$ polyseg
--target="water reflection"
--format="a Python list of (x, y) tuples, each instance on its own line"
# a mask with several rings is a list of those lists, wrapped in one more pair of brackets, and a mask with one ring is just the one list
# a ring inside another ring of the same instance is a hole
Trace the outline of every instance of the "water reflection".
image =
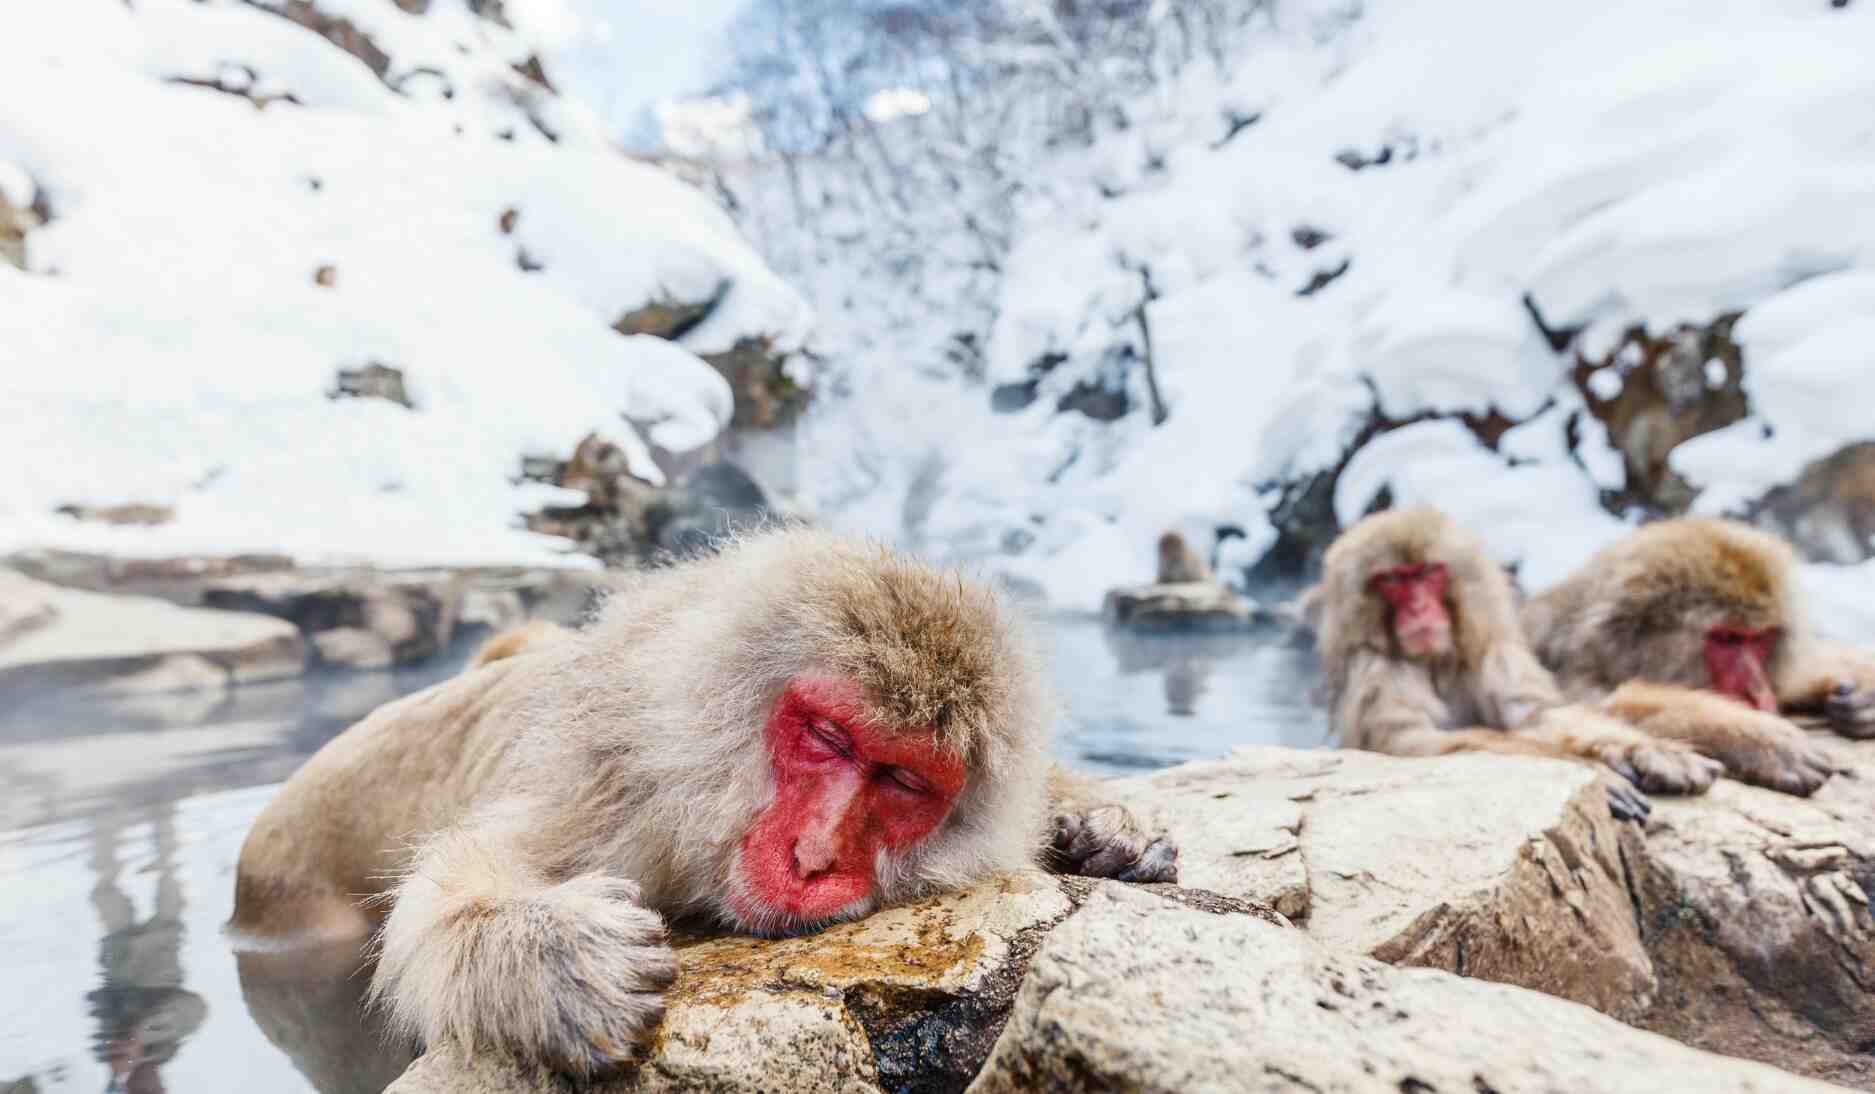
[(1064, 694), (1066, 719), (1057, 748), (1067, 758), (1091, 769), (1114, 773), (1154, 769), (1182, 761), (1219, 755), (1238, 745), (1261, 744), (1318, 747), (1326, 742), (1326, 721), (1308, 698), (1316, 673), (1313, 651), (1263, 634), (1143, 633), (1113, 628), (1096, 619), (1056, 619), (1046, 629), (1053, 677)]
[(241, 992), (250, 1014), (268, 1040), (291, 1060), (293, 1067), (321, 1094), (376, 1094), (398, 1076), (415, 1057), (407, 1045), (389, 1037), (376, 1012), (363, 1006), (371, 969), (356, 944), (346, 942), (285, 952), (241, 951), (236, 956)]
[[(355, 946), (273, 953), (235, 952), (220, 930), (230, 911), (233, 869), (245, 831), (283, 778), (326, 741), (378, 705), (458, 671), (466, 649), (417, 671), (291, 681), (220, 694), (103, 700), (58, 695), (0, 696), (0, 986), (0, 1093), (256, 1090), (362, 1094), (382, 1089), (409, 1062), (408, 1050), (389, 1042), (359, 1004), (369, 981)], [(1254, 743), (1322, 744), (1322, 719), (1306, 702), (1314, 667), (1308, 653), (1252, 636), (1134, 636), (1078, 619), (1049, 621), (1042, 630), (1066, 707), (1057, 749), (1070, 762), (1111, 773), (1149, 769)]]
[(97, 880), (90, 898), (104, 932), (98, 947), (101, 986), (86, 995), (88, 1011), (97, 1026), (93, 1039), (94, 1056), (108, 1066), (111, 1081), (106, 1089), (134, 1094), (156, 1094), (164, 1090), (159, 1067), (177, 1053), (183, 1039), (204, 1023), (208, 1008), (203, 998), (182, 987), (183, 891), (174, 874), (176, 846), (174, 807), (159, 809), (153, 820), (157, 881), (150, 914), (140, 920), (135, 906), (118, 883), (122, 865), (118, 846), (123, 827), (123, 814), (114, 810), (97, 818), (91, 827), (90, 866)]

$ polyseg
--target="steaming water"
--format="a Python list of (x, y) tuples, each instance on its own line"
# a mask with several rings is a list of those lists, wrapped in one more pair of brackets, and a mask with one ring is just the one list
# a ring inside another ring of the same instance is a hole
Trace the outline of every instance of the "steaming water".
[[(379, 1091), (407, 1061), (358, 1015), (363, 984), (352, 953), (238, 954), (219, 931), (231, 908), (233, 869), (244, 832), (282, 780), (324, 742), (379, 704), (455, 673), (466, 650), (419, 670), (285, 682), (212, 697), (173, 696), (113, 701), (0, 695), (0, 1091), (320, 1091), (324, 1093)], [(1323, 722), (1305, 702), (1313, 668), (1306, 652), (1250, 637), (1123, 637), (1092, 621), (1062, 619), (1045, 628), (1053, 671), (1068, 702), (1058, 748), (1066, 760), (1107, 773), (1137, 772), (1258, 742), (1310, 747), (1323, 742)]]

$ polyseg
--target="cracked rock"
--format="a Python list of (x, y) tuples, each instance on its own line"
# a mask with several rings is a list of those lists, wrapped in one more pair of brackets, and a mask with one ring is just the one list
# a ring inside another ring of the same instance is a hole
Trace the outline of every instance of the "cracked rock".
[(1621, 858), (1639, 853), (1636, 831), (1609, 818), (1599, 778), (1590, 768), (1553, 761), (1474, 755), (1425, 762), (1351, 751), (1309, 752), (1253, 747), (1212, 763), (1189, 764), (1116, 784), (1116, 791), (1150, 826), (1164, 826), (1181, 848), (1181, 883), (1267, 903), (1300, 922), (1314, 938), (1341, 950), (1528, 987), (1582, 1002), (1622, 1018), (1638, 1017), (1651, 1002), (1655, 978), (1638, 936)]
[(1332, 1091), (1338, 1094), (1515, 1091), (1653, 1092), (1696, 1088), (1708, 1092), (1824, 1091), (1832, 1088), (1757, 1064), (1702, 1053), (1544, 994), (1423, 969), (1398, 969), (1328, 948), (1304, 934), (1249, 915), (1212, 915), (1170, 907), (1150, 894), (1111, 885), (1095, 892), (1080, 912), (1052, 933), (1034, 960), (1006, 1027), (970, 1094), (1016, 1091)]
[(69, 687), (92, 688), (115, 694), (225, 687), (234, 684), (296, 676), (302, 672), (306, 653), (299, 633), (290, 625), (264, 615), (183, 608), (151, 597), (110, 595), (53, 586), (5, 569), (0, 574), (0, 637), (0, 693)]
[(1875, 989), (1875, 922), (1870, 921), (1869, 894), (1875, 887), (1875, 746), (1820, 734), (1817, 742), (1832, 750), (1855, 777), (1835, 776), (1807, 800), (1724, 781), (1715, 785), (1707, 799), (1659, 800), (1648, 830), (1648, 857), (1636, 879), (1645, 940), (1661, 979), (1656, 1002), (1641, 1024), (1689, 1043), (1758, 1059), (1845, 1085), (1875, 1090)]

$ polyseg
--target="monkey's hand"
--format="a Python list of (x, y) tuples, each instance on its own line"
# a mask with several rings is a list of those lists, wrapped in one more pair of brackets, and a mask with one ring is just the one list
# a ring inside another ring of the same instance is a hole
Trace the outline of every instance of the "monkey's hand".
[(1824, 699), (1823, 713), (1831, 729), (1844, 736), (1859, 739), (1875, 738), (1875, 682), (1860, 684), (1852, 679), (1836, 682)]
[(1116, 879), (1125, 882), (1177, 882), (1177, 848), (1165, 837), (1152, 838), (1142, 830), (1128, 809), (1118, 804), (1106, 804), (1079, 811), (1060, 812), (1053, 819), (1053, 833), (1049, 852), (1050, 864), (1059, 872), (1078, 876)]
[(1780, 718), (1746, 711), (1765, 723), (1747, 744), (1722, 750), (1709, 750), (1725, 763), (1728, 772), (1742, 781), (1802, 797), (1809, 797), (1835, 772), (1836, 766), (1828, 754), (1811, 741), (1805, 733)]
[(497, 851), (468, 847), (459, 835), (434, 842), (396, 893), (394, 908), (380, 935), (381, 957), (371, 990), (374, 1002), (387, 1008), (395, 1027), (428, 1045), (497, 1046), (555, 1071), (581, 1078), (609, 1073), (635, 1059), (645, 1036), (663, 1016), (663, 992), (674, 980), (676, 962), (659, 915), (639, 904), (639, 888), (628, 880), (592, 872), (552, 886), (535, 886)]
[(1650, 794), (1693, 795), (1705, 793), (1724, 772), (1724, 763), (1697, 753), (1691, 746), (1675, 741), (1652, 739), (1612, 743), (1599, 750), (1599, 759), (1631, 783)]

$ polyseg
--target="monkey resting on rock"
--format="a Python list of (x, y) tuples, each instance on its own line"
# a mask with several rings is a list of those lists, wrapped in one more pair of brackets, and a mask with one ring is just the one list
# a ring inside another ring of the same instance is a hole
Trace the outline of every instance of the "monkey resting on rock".
[(1160, 584), (1203, 582), (1215, 581), (1210, 567), (1178, 532), (1169, 530), (1162, 534), (1157, 543), (1157, 561), (1156, 582)]
[(1808, 627), (1794, 583), (1795, 556), (1782, 540), (1733, 521), (1685, 517), (1644, 526), (1599, 552), (1580, 571), (1525, 604), (1522, 619), (1538, 655), (1574, 697), (1599, 699), (1602, 707), (1658, 737), (1681, 741), (1723, 762), (1728, 772), (1741, 780), (1803, 796), (1816, 791), (1835, 769), (1831, 759), (1784, 715), (1817, 715), (1845, 737), (1875, 737), (1875, 654), (1819, 639)]
[(785, 530), (733, 542), (717, 557), (640, 575), (587, 629), (500, 641), (466, 674), (383, 707), (327, 744), (283, 788), (255, 822), (239, 857), (232, 928), (253, 937), (378, 935), (380, 951), (371, 992), (401, 1030), (434, 1045), (493, 1046), (576, 1077), (608, 1071), (631, 1060), (662, 1012), (662, 994), (676, 973), (664, 918), (695, 917), (756, 934), (799, 933), (1044, 859), (1059, 870), (1138, 881), (1175, 880), (1176, 849), (1142, 835), (1124, 808), (1075, 802), (1076, 788), (1046, 760), (1051, 705), (1034, 658), (991, 591), (902, 557), (809, 530)]
[(1524, 640), (1508, 579), (1477, 538), (1428, 506), (1371, 514), (1344, 532), (1325, 553), (1323, 580), (1305, 597), (1304, 610), (1315, 629), (1324, 678), (1321, 692), (1342, 745), (1410, 757), (1480, 750), (1548, 756), (1602, 764), (1625, 778), (1608, 783), (1611, 810), (1622, 819), (1644, 816), (1649, 807), (1642, 791), (1689, 794), (1705, 792), (1720, 772), (1720, 765), (1685, 743), (1654, 738), (1599, 710), (1565, 703), (1561, 690)]

